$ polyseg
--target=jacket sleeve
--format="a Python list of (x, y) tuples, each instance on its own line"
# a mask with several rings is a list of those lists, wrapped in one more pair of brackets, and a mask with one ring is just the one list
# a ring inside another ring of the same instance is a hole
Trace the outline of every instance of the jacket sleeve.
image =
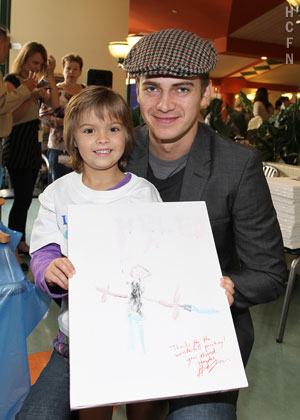
[(0, 115), (5, 114), (12, 111), (17, 108), (26, 100), (30, 97), (30, 92), (28, 88), (22, 84), (14, 90), (12, 92), (8, 93), (1, 77), (0, 82)]
[(232, 206), (232, 219), (234, 240), (240, 267), (222, 274), (229, 276), (235, 284), (235, 307), (244, 308), (276, 299), (284, 290), (287, 273), (281, 233), (267, 183), (262, 168), (261, 159), (259, 153), (251, 153), (248, 159), (241, 177), (235, 199)]

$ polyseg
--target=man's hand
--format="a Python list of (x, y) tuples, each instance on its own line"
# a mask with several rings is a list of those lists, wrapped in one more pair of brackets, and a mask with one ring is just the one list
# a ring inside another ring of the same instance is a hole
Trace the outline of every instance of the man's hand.
[(34, 72), (29, 71), (28, 77), (25, 79), (23, 79), (19, 77), (20, 82), (24, 85), (31, 91), (35, 88), (37, 87), (38, 80), (37, 77), (36, 73)]
[(225, 293), (227, 297), (229, 305), (231, 306), (232, 305), (234, 301), (234, 296), (233, 298), (234, 292), (234, 284), (230, 278), (226, 276), (223, 276), (221, 279), (221, 284), (220, 282), (221, 287), (225, 289)]
[(57, 258), (52, 261), (49, 265), (46, 271), (45, 275), (45, 279), (48, 285), (51, 286), (57, 285), (66, 290), (68, 289), (68, 283), (69, 279), (75, 274), (75, 269), (73, 265), (69, 259), (65, 257)]

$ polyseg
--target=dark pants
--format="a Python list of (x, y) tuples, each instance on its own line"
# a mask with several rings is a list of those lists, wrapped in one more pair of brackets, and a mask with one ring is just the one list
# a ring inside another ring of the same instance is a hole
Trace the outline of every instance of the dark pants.
[[(16, 416), (16, 420), (77, 420), (78, 411), (70, 412), (69, 405), (69, 363), (58, 353), (54, 350), (49, 361), (36, 382), (32, 387), (23, 404), (20, 411)], [(227, 393), (227, 398), (222, 396), (215, 398), (211, 396), (196, 397), (194, 402), (192, 398), (184, 398), (170, 401), (174, 411), (167, 416), (167, 420), (236, 420), (236, 412), (235, 401), (238, 393)]]
[(27, 215), (28, 210), (32, 201), (32, 197), (38, 173), (38, 169), (24, 168), (26, 169), (14, 169), (8, 168), (8, 170), (13, 189), (14, 189), (14, 201), (9, 216), (8, 227), (13, 230), (15, 230), (22, 233), (21, 241), (25, 241), (25, 234)]
[(71, 172), (73, 170), (72, 169), (63, 164), (59, 163), (58, 162), (58, 156), (62, 153), (60, 150), (52, 149), (48, 149), (47, 154), (48, 159), (51, 170), (52, 177), (52, 181), (54, 181), (59, 178)]
[(73, 412), (71, 413), (69, 405), (69, 364), (60, 354), (55, 351), (53, 351), (48, 363), (31, 389), (25, 400), (21, 409), (16, 416), (16, 420), (66, 420), (77, 419), (77, 412)]

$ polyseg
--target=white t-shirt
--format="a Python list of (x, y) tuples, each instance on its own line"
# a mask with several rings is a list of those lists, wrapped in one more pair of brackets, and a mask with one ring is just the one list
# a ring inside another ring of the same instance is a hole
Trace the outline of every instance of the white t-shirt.
[[(160, 202), (162, 201), (157, 190), (149, 181), (132, 174), (129, 182), (117, 189), (104, 191), (96, 191), (89, 188), (82, 183), (82, 174), (73, 172), (58, 179), (47, 187), (39, 197), (40, 207), (38, 214), (33, 227), (30, 244), (30, 252), (33, 253), (39, 249), (49, 244), (54, 243), (60, 245), (62, 254), (68, 257), (67, 238), (67, 230), (68, 226), (67, 213), (68, 205), (73, 204), (104, 204), (146, 202)], [(62, 300), (61, 310), (58, 318), (59, 328), (64, 334), (68, 335), (68, 302), (67, 297)]]

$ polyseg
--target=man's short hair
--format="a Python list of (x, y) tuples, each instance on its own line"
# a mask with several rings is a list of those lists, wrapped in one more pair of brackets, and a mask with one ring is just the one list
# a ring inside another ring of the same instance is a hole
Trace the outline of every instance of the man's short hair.
[(217, 60), (217, 54), (213, 44), (209, 41), (193, 33), (179, 29), (165, 29), (167, 30), (158, 31), (145, 36), (131, 49), (124, 62), (124, 70), (129, 73), (131, 77), (148, 76), (167, 76), (182, 77), (182, 78), (199, 76), (208, 73), (215, 68)]

